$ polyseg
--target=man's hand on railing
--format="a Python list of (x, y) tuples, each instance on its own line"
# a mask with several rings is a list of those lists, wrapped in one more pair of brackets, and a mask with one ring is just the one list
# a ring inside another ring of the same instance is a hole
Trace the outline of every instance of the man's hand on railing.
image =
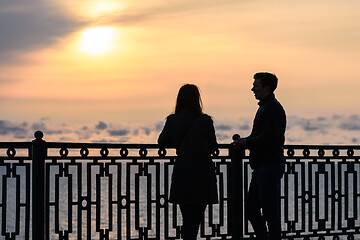
[(246, 139), (245, 138), (241, 138), (239, 134), (234, 134), (232, 138), (234, 142), (231, 144), (233, 145), (235, 149), (240, 149), (244, 147), (246, 143)]

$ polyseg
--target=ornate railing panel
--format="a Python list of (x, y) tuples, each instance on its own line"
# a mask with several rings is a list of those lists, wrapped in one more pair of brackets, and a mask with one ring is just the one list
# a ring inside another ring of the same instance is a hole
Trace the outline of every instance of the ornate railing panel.
[(31, 172), (32, 152), (31, 143), (14, 143), (1, 143), (0, 146), (0, 209), (1, 239), (29, 239), (30, 233), (30, 226), (31, 204), (30, 200), (31, 196), (31, 180), (30, 182)]
[[(168, 202), (171, 174), (176, 155), (173, 149), (159, 149), (159, 145), (143, 144), (86, 144), (64, 143), (47, 143), (48, 154), (45, 160), (46, 184), (46, 237), (52, 239), (180, 239), (181, 217), (178, 207)], [(201, 229), (202, 236), (209, 239), (216, 236), (225, 238), (230, 237), (227, 217), (229, 213), (228, 200), (229, 185), (225, 183), (231, 181), (228, 174), (230, 167), (230, 161), (227, 148), (228, 144), (220, 147), (219, 155), (214, 156), (219, 184), (220, 204), (209, 206), (206, 213), (206, 219)]]
[(287, 163), (287, 167), (283, 182), (282, 193), (283, 235), (287, 237), (303, 237), (330, 236), (334, 239), (358, 239), (360, 236), (360, 214), (359, 210), (360, 198), (360, 164), (359, 160), (360, 154), (360, 146), (297, 146), (286, 145)]
[[(37, 135), (38, 139), (31, 143), (0, 143), (0, 213), (1, 239), (179, 239), (181, 235), (181, 215), (178, 207), (167, 201), (169, 192), (172, 169), (177, 156), (174, 149), (162, 149), (156, 144), (99, 144), (77, 143), (48, 143), (41, 140), (42, 135)], [(360, 199), (359, 168), (360, 146), (298, 146), (288, 145), (285, 150), (286, 160), (286, 170), (282, 183), (281, 201), (282, 205), (283, 237), (288, 239), (297, 238), (308, 239), (315, 237), (334, 239), (358, 239), (360, 235), (360, 216), (359, 209)], [(254, 237), (252, 229), (243, 216), (244, 199), (250, 181), (251, 171), (248, 161), (248, 152), (233, 152), (230, 144), (219, 145), (219, 152), (213, 156), (217, 173), (220, 203), (208, 207), (199, 234), (200, 239), (231, 239), (235, 235), (234, 239), (250, 239)], [(43, 180), (39, 175), (43, 172)]]

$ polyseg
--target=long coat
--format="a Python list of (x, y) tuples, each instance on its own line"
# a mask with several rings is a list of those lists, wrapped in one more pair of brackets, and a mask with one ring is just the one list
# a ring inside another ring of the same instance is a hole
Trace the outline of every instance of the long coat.
[(177, 151), (177, 158), (174, 165), (171, 184), (169, 201), (173, 203), (182, 204), (206, 204), (217, 203), (218, 199), (216, 177), (214, 164), (211, 159), (211, 155), (217, 148), (217, 144), (213, 122), (210, 116), (204, 114), (196, 116), (191, 114), (173, 114), (168, 116), (164, 127), (158, 139), (158, 143), (165, 147), (175, 147)]

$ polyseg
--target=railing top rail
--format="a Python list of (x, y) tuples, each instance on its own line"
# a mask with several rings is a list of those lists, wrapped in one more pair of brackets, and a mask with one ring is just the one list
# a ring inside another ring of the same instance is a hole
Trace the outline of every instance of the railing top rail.
[(284, 149), (325, 149), (323, 150), (334, 149), (353, 149), (355, 150), (360, 149), (360, 145), (284, 145)]
[[(63, 142), (46, 142), (47, 147), (54, 148), (64, 147), (73, 148), (105, 148), (103, 147), (110, 148), (158, 148), (162, 147), (158, 144), (137, 143), (83, 143)], [(231, 147), (230, 144), (218, 144), (218, 148), (227, 148)]]
[(0, 148), (16, 147), (17, 148), (30, 148), (32, 144), (32, 142), (0, 142)]
[[(71, 148), (84, 148), (82, 147), (91, 148), (102, 148), (106, 147), (111, 148), (137, 148), (141, 147), (148, 148), (160, 148), (160, 145), (156, 144), (142, 143), (96, 143), (74, 142), (46, 142), (46, 146), (52, 148), (66, 147)], [(318, 145), (304, 144), (292, 145), (286, 144), (283, 149), (322, 149), (326, 150), (331, 149), (349, 149), (358, 150), (360, 149), (360, 145)], [(28, 148), (32, 146), (32, 142), (0, 142), (0, 148), (14, 147), (19, 148)], [(226, 144), (218, 144), (218, 148), (231, 148), (231, 143)]]
[[(153, 143), (97, 143), (75, 142), (45, 142), (47, 147), (54, 148), (64, 147), (73, 148), (84, 148), (82, 147), (91, 148), (101, 148), (105, 147), (114, 148), (137, 148), (141, 147), (148, 148), (159, 148), (160, 145)], [(343, 145), (339, 144), (333, 145), (322, 145), (316, 144), (318, 145), (306, 144), (286, 144), (283, 149), (325, 149), (323, 150), (332, 149), (352, 149), (356, 150), (360, 149), (360, 145)], [(12, 147), (21, 148), (28, 148), (32, 146), (32, 142), (0, 142), (0, 148)], [(231, 143), (223, 143), (218, 145), (219, 148), (227, 148), (231, 147)]]

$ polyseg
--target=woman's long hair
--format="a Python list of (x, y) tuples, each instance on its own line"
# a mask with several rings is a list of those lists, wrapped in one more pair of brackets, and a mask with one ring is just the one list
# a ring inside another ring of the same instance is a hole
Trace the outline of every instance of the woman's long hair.
[(175, 114), (180, 113), (188, 113), (192, 114), (199, 115), (203, 114), (202, 107), (203, 107), (199, 90), (197, 86), (192, 84), (184, 84), (180, 89), (178, 93), (175, 110)]

